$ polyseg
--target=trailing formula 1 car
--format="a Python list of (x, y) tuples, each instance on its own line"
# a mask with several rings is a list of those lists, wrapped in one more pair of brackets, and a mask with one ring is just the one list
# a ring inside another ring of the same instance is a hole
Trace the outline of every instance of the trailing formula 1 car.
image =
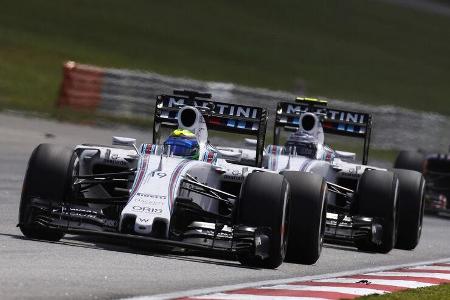
[(401, 151), (398, 155), (394, 164), (394, 168), (398, 168), (417, 171), (423, 174), (426, 180), (425, 197), (425, 212), (432, 213), (450, 213), (450, 146), (449, 149), (449, 153), (426, 153), (422, 151)]
[[(113, 146), (86, 144), (78, 145), (74, 149), (50, 144), (41, 144), (32, 152), (24, 181), (20, 205), (18, 226), (26, 237), (55, 241), (60, 239), (66, 234), (97, 235), (143, 243), (149, 246), (161, 245), (169, 247), (234, 254), (242, 264), (267, 268), (276, 268), (283, 262), (287, 250), (288, 235), (302, 235), (308, 240), (297, 253), (288, 253), (299, 262), (310, 263), (310, 257), (317, 253), (320, 242), (316, 228), (307, 227), (310, 218), (298, 223), (301, 227), (291, 228), (290, 222), (297, 217), (298, 212), (291, 209), (291, 178), (261, 168), (262, 157), (256, 155), (256, 163), (249, 167), (226, 162), (234, 154), (218, 151), (208, 141), (209, 130), (215, 130), (257, 136), (256, 153), (262, 153), (267, 117), (265, 109), (240, 105), (233, 105), (212, 101), (209, 94), (185, 91), (175, 91), (173, 95), (161, 95), (156, 98), (153, 144), (142, 144), (139, 150), (133, 138), (113, 137)], [(308, 186), (298, 194), (306, 193), (317, 194), (317, 198), (305, 196), (304, 206), (295, 207), (305, 210), (313, 202), (322, 201), (323, 186)], [(176, 129), (164, 143), (159, 143), (163, 127)]]
[[(328, 108), (326, 101), (308, 98), (297, 98), (296, 103), (280, 102), (277, 106), (274, 127), (274, 144), (267, 147), (263, 155), (263, 167), (269, 170), (290, 174), (308, 172), (318, 175), (326, 180), (329, 192), (327, 202), (326, 223), (321, 227), (326, 241), (340, 243), (352, 243), (361, 250), (386, 253), (395, 247), (401, 249), (414, 249), (418, 244), (421, 234), (423, 214), (423, 201), (424, 179), (420, 172), (396, 169), (390, 171), (372, 166), (367, 166), (371, 131), (371, 116), (367, 114)], [(364, 139), (362, 164), (355, 163), (355, 153), (334, 150), (325, 144), (325, 133)], [(291, 133), (284, 146), (280, 146), (284, 130)], [(303, 240), (299, 237), (288, 240), (290, 245), (301, 244)], [(292, 206), (301, 205), (302, 199), (292, 198)], [(244, 152), (250, 157), (249, 150), (234, 149), (235, 152)], [(293, 191), (301, 187), (292, 186)], [(295, 220), (290, 224), (295, 227)]]
[[(273, 145), (269, 146), (265, 160), (267, 169), (284, 169), (308, 171), (322, 175), (327, 181), (331, 193), (329, 194), (325, 238), (331, 242), (352, 241), (359, 249), (387, 253), (393, 248), (413, 250), (420, 240), (423, 215), (424, 178), (419, 172), (398, 169), (388, 170), (367, 165), (368, 159), (372, 121), (371, 115), (367, 114), (328, 108), (326, 101), (308, 98), (297, 98), (296, 103), (278, 102), (274, 131), (274, 144), (280, 144), (281, 129), (293, 132), (283, 147)], [(343, 136), (364, 138), (362, 164), (354, 163), (355, 154), (333, 150), (325, 144), (324, 133)]]

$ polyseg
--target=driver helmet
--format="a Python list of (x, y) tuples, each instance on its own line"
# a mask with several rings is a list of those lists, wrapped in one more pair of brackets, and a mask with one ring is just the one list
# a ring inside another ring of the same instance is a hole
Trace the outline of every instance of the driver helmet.
[(172, 133), (163, 144), (170, 147), (170, 151), (173, 155), (191, 159), (199, 159), (199, 145), (195, 134), (188, 130), (176, 129)]
[(285, 144), (285, 147), (288, 152), (291, 153), (310, 158), (315, 158), (317, 152), (318, 138), (313, 135), (301, 130), (291, 134)]

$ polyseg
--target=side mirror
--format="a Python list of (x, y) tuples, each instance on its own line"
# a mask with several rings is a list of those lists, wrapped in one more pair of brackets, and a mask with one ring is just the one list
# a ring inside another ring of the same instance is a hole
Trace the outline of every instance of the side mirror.
[(112, 139), (112, 145), (116, 145), (133, 147), (134, 148), (136, 144), (136, 139), (132, 138), (122, 137), (113, 136)]
[(245, 144), (249, 146), (253, 146), (257, 145), (257, 140), (255, 139), (245, 138)]
[(227, 160), (236, 161), (240, 161), (242, 157), (242, 152), (240, 151), (234, 151), (230, 149), (228, 150), (222, 149), (218, 149), (218, 151), (219, 157)]
[(112, 139), (112, 145), (126, 146), (129, 147), (133, 148), (138, 156), (140, 155), (140, 153), (136, 146), (136, 139), (132, 138), (123, 137), (119, 137), (113, 136)]
[(341, 159), (346, 160), (355, 161), (356, 157), (356, 154), (351, 152), (341, 151), (335, 151), (336, 155), (336, 157)]

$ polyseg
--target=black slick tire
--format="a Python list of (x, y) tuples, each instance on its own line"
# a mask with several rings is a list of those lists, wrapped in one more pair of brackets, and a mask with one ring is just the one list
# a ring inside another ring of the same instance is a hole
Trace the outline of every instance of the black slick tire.
[(401, 151), (398, 155), (394, 163), (394, 168), (397, 169), (403, 169), (416, 171), (422, 173), (423, 171), (424, 155), (421, 153), (417, 151)]
[(290, 185), (291, 194), (290, 209), (290, 224), (288, 236), (288, 245), (286, 257), (287, 262), (307, 265), (314, 264), (320, 256), (322, 249), (325, 230), (327, 203), (327, 194), (328, 190), (325, 180), (320, 176), (316, 174), (294, 171), (285, 171), (281, 173), (288, 181)]
[(35, 220), (45, 212), (32, 206), (31, 202), (33, 198), (38, 198), (48, 203), (55, 202), (62, 202), (66, 197), (72, 178), (73, 165), (75, 157), (74, 153), (72, 149), (56, 145), (48, 144), (41, 144), (34, 149), (29, 160), (27, 169), (23, 184), (19, 212), (19, 227), (22, 233), (29, 238), (56, 241), (60, 240), (65, 235), (61, 231), (44, 226)]
[(421, 173), (416, 171), (399, 169), (394, 169), (393, 171), (397, 176), (399, 180), (398, 211), (399, 222), (398, 220), (397, 240), (395, 248), (406, 250), (412, 250), (418, 245), (421, 235), (422, 230), (424, 207), (424, 198), (425, 180)]
[(267, 259), (261, 259), (251, 254), (238, 255), (238, 259), (242, 264), (250, 266), (274, 269), (281, 265), (285, 257), (286, 252), (289, 227), (289, 183), (282, 175), (266, 172), (255, 172), (248, 175), (245, 179), (241, 189), (237, 210), (237, 223), (248, 226), (257, 227), (266, 227), (270, 229), (269, 255)]
[(365, 251), (384, 253), (388, 253), (394, 248), (396, 240), (397, 218), (398, 185), (398, 180), (395, 174), (391, 172), (378, 170), (366, 170), (360, 178), (357, 189), (357, 210), (359, 216), (368, 217), (372, 217), (374, 220), (382, 225), (382, 232), (381, 243), (377, 244), (371, 241), (369, 236), (363, 239), (356, 239), (355, 243), (358, 249)]

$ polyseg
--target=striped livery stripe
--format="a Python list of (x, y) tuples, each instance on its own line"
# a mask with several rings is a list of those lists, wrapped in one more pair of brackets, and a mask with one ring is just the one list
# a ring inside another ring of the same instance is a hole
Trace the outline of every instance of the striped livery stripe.
[(176, 193), (177, 184), (180, 180), (180, 173), (181, 175), (183, 169), (191, 162), (193, 162), (194, 161), (186, 160), (182, 160), (176, 167), (173, 172), (170, 179), (169, 184), (168, 191), (169, 189), (169, 202), (168, 200), (169, 206), (169, 210), (172, 211), (173, 204), (175, 199)]

